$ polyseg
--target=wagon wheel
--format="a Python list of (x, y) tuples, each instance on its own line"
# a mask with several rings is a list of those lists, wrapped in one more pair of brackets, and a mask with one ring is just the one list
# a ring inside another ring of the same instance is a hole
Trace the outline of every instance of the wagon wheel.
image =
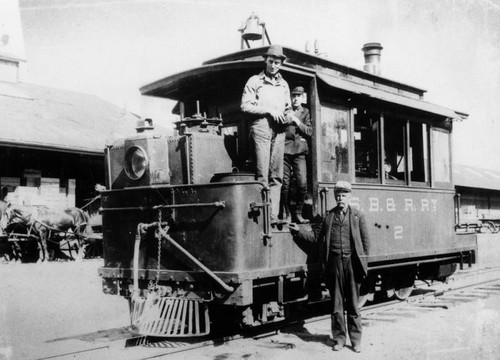
[(59, 241), (59, 251), (70, 260), (82, 260), (85, 256), (85, 245), (83, 239), (73, 234), (69, 234)]
[(85, 257), (88, 258), (93, 258), (102, 257), (103, 251), (102, 234), (96, 233), (94, 233), (94, 234), (84, 239), (85, 251)]
[(8, 225), (7, 237), (11, 248), (12, 257), (11, 257), (10, 261), (23, 262), (37, 262), (39, 255), (38, 247), (39, 237), (32, 233), (31, 229), (22, 224), (12, 223)]

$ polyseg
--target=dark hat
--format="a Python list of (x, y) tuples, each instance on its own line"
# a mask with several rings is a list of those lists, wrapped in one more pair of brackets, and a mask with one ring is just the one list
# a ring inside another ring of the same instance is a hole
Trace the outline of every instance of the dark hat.
[(294, 88), (291, 92), (292, 96), (293, 94), (297, 94), (301, 95), (305, 93), (305, 91), (303, 87), (302, 86), (298, 86)]
[(334, 187), (334, 192), (351, 192), (351, 185), (349, 182), (345, 181), (337, 181)]
[(270, 45), (267, 51), (263, 56), (266, 58), (270, 56), (278, 58), (280, 58), (283, 60), (287, 59), (286, 58), (286, 57), (283, 53), (283, 51), (282, 46), (278, 45)]

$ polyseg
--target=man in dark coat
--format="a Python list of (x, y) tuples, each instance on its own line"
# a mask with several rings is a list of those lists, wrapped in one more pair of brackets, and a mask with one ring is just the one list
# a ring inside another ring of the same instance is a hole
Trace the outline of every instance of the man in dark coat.
[[(349, 205), (351, 194), (351, 184), (344, 181), (338, 181), (335, 186), (335, 198), (337, 203), (336, 207), (329, 212), (321, 225), (309, 231), (304, 228), (294, 224), (290, 224), (290, 232), (299, 239), (311, 242), (318, 242), (320, 258), (324, 266), (326, 282), (330, 292), (333, 307), (332, 312), (332, 336), (335, 342), (333, 349), (337, 351), (342, 349), (346, 343), (348, 332), (352, 347), (355, 352), (361, 352), (362, 321), (358, 304), (360, 284), (367, 274), (367, 257), (369, 253), (370, 242), (366, 222), (363, 213)], [(344, 312), (347, 312), (347, 328)]]
[(281, 202), (280, 217), (286, 219), (291, 215), (289, 207), (290, 203), (290, 194), (292, 178), (295, 178), (295, 188), (292, 196), (295, 203), (293, 210), (292, 221), (301, 224), (310, 222), (302, 217), (302, 210), (307, 191), (307, 170), (306, 157), (309, 152), (308, 142), (313, 132), (309, 110), (302, 106), (303, 98), (305, 91), (302, 86), (297, 86), (291, 91), (292, 99), (292, 107), (295, 117), (292, 122), (286, 126), (285, 139), (284, 164), (283, 183), (281, 193)]

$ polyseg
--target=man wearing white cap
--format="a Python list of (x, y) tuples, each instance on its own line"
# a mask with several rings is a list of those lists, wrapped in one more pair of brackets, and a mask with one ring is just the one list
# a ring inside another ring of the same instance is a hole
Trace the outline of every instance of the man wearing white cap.
[(277, 223), (279, 209), (281, 188), (283, 180), (283, 159), (284, 155), (285, 127), (294, 117), (291, 107), (289, 86), (279, 72), (282, 64), (286, 58), (280, 45), (271, 45), (263, 56), (265, 60), (265, 70), (251, 77), (247, 82), (244, 88), (241, 103), (241, 110), (252, 116), (252, 122), (250, 134), (254, 148), (256, 176), (258, 180), (269, 186), (271, 203), (271, 223)]
[[(324, 266), (325, 276), (332, 300), (332, 336), (335, 343), (332, 350), (338, 351), (342, 349), (346, 343), (348, 332), (353, 351), (360, 352), (361, 347), (362, 324), (360, 311), (358, 305), (360, 284), (367, 274), (367, 257), (369, 253), (370, 241), (366, 223), (363, 213), (349, 205), (351, 194), (351, 183), (344, 181), (338, 181), (335, 185), (334, 191), (337, 204), (326, 216), (321, 225), (309, 231), (294, 224), (290, 224), (290, 231), (297, 238), (311, 242), (319, 242), (319, 248), (320, 258)], [(347, 322), (344, 315), (344, 310), (347, 314)]]

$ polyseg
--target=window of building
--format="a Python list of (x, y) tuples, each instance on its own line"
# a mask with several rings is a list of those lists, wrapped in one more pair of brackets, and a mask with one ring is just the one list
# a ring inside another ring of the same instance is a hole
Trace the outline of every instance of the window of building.
[(406, 120), (389, 116), (384, 116), (384, 155), (385, 155), (383, 167), (385, 175), (386, 182), (390, 183), (397, 182), (403, 182), (406, 180), (405, 175), (406, 166), (405, 149), (406, 127)]
[(326, 182), (334, 182), (338, 179), (337, 174), (349, 174), (349, 168), (348, 146), (349, 142), (348, 130), (349, 116), (349, 110), (339, 107), (321, 106), (321, 128), (320, 151), (321, 181)]
[(379, 148), (378, 144), (379, 140), (380, 114), (376, 113), (370, 113), (365, 110), (358, 110), (357, 114), (354, 117), (354, 133), (355, 155), (355, 175), (358, 182), (379, 182), (378, 170), (379, 168), (378, 161), (378, 154)]

